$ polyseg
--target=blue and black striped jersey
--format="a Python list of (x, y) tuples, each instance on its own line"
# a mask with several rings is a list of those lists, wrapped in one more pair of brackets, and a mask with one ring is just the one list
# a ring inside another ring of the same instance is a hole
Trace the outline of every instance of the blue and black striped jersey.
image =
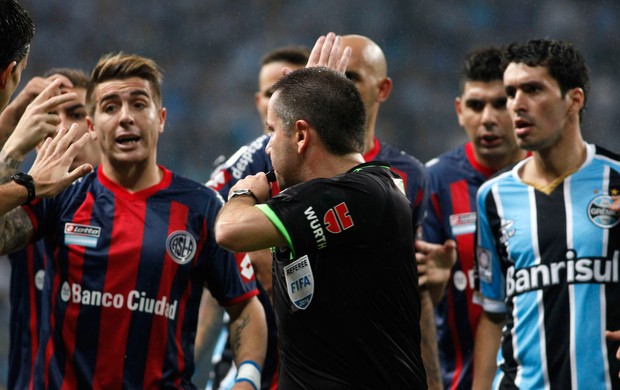
[(518, 174), (523, 162), (510, 171), (490, 180), (481, 187), (478, 196), (477, 274), (484, 309), (493, 312), (506, 312), (506, 318), (498, 361), (498, 370), (494, 383), (495, 388), (560, 389), (601, 389), (620, 388), (618, 373), (620, 365), (614, 356), (619, 343), (605, 340), (604, 330), (620, 330), (620, 215), (606, 208), (611, 202), (611, 195), (620, 194), (620, 157), (593, 145), (587, 145), (587, 159), (580, 169), (566, 178), (548, 195), (521, 181)]

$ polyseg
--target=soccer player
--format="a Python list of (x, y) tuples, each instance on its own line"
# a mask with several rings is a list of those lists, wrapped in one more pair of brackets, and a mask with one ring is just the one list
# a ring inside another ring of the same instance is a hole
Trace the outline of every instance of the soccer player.
[[(447, 272), (447, 277), (440, 276), (436, 279), (430, 269), (427, 273), (428, 286), (436, 303), (436, 319), (443, 384), (445, 389), (471, 389), (473, 372), (472, 364), (474, 340), (481, 307), (472, 301), (474, 289), (474, 243), (476, 216), (476, 193), (481, 184), (501, 169), (524, 158), (527, 152), (518, 147), (511, 120), (506, 108), (506, 94), (503, 84), (501, 49), (490, 47), (473, 50), (466, 55), (460, 78), (460, 95), (454, 100), (459, 125), (465, 130), (469, 142), (444, 153), (427, 163), (430, 186), (430, 201), (423, 227), (423, 242), (417, 242), (419, 262), (426, 262), (427, 258), (444, 254), (443, 258), (435, 265), (438, 273), (443, 267)], [(455, 264), (450, 256), (456, 243), (457, 259)], [(449, 240), (445, 249), (441, 244)]]
[[(87, 133), (85, 98), (89, 80), (88, 76), (81, 70), (65, 68), (50, 69), (43, 77), (36, 77), (29, 81), (26, 87), (9, 105), (0, 118), (10, 124), (15, 121), (8, 118), (8, 114), (18, 115), (24, 119), (17, 127), (18, 131), (24, 131), (23, 136), (12, 137), (13, 146), (11, 151), (6, 152), (20, 161), (34, 144), (40, 142), (55, 127), (69, 128), (73, 123), (77, 124), (77, 138)], [(35, 357), (38, 349), (38, 336), (41, 308), (41, 292), (43, 287), (45, 263), (50, 256), (45, 251), (44, 239), (28, 245), (25, 249), (9, 254), (11, 266), (10, 303), (11, 301), (9, 367), (8, 388), (29, 388), (32, 382)], [(77, 98), (65, 102), (61, 101), (58, 106), (52, 106), (49, 101), (44, 100), (28, 108), (29, 101), (40, 94), (44, 88), (57, 78), (63, 79), (59, 93), (66, 94), (74, 93)], [(72, 170), (85, 163), (95, 166), (99, 164), (100, 152), (94, 138), (82, 148), (70, 168)], [(21, 158), (15, 153), (21, 153)]]
[[(614, 358), (619, 342), (605, 339), (605, 330), (620, 330), (620, 317), (617, 309), (620, 302), (620, 213), (607, 208), (620, 189), (620, 156), (582, 140), (581, 122), (589, 87), (589, 77), (585, 59), (575, 47), (566, 42), (547, 39), (537, 39), (509, 45), (504, 52), (504, 83), (507, 96), (507, 108), (512, 120), (519, 146), (533, 154), (510, 170), (482, 184), (478, 193), (477, 273), (480, 297), (484, 311), (481, 317), (476, 338), (474, 384), (475, 388), (497, 388), (558, 389), (578, 388), (599, 389), (620, 388), (619, 362)], [(479, 366), (478, 361), (490, 361), (497, 354), (496, 371), (485, 364)]]
[(269, 106), (267, 123), (273, 134), (267, 147), (281, 192), (269, 200), (269, 183), (264, 172), (241, 179), (231, 190), (228, 201), (219, 214), (216, 225), (216, 240), (233, 251), (248, 251), (274, 246), (274, 307), (276, 311), (281, 359), (279, 382), (280, 388), (382, 388), (386, 389), (427, 388), (420, 352), (419, 319), (419, 301), (414, 250), (414, 233), (410, 205), (403, 193), (402, 179), (390, 170), (387, 162), (364, 163), (365, 123), (364, 106), (356, 87), (342, 75), (324, 67), (312, 67), (292, 72), (277, 82)]
[[(86, 95), (89, 131), (98, 139), (102, 160), (99, 168), (52, 199), (35, 200), (37, 185), (47, 183), (35, 168), (33, 174), (35, 188), (23, 206), (4, 216), (0, 239), (0, 252), (7, 253), (35, 238), (44, 236), (54, 256), (46, 265), (39, 352), (35, 364), (34, 387), (70, 388), (155, 387), (192, 388), (193, 346), (201, 292), (206, 285), (231, 316), (231, 334), (236, 362), (240, 367), (238, 388), (254, 386), (260, 381), (260, 370), (265, 351), (266, 326), (263, 311), (257, 299), (252, 268), (241, 269), (231, 254), (214, 243), (213, 223), (223, 201), (214, 191), (171, 172), (158, 164), (156, 159), (157, 141), (164, 129), (166, 111), (162, 104), (161, 71), (155, 62), (147, 58), (121, 53), (102, 57), (92, 72), (91, 83)], [(30, 191), (32, 183), (23, 183)]]

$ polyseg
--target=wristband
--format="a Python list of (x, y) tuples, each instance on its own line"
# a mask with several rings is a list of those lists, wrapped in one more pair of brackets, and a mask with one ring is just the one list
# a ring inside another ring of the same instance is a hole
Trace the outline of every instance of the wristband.
[(259, 365), (255, 362), (251, 360), (246, 360), (241, 362), (237, 371), (237, 374), (235, 382), (248, 382), (252, 384), (255, 390), (259, 390), (261, 387), (261, 371)]

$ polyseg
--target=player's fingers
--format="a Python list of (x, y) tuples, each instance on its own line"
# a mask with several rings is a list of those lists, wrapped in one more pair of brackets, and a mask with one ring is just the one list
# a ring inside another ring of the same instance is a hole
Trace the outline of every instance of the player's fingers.
[(51, 153), (55, 153), (61, 155), (67, 150), (69, 146), (73, 141), (77, 132), (77, 124), (72, 124), (69, 129), (65, 131), (61, 128), (58, 133), (53, 139), (50, 149)]
[(327, 67), (332, 69), (336, 69), (341, 53), (342, 53), (341, 46), (342, 37), (339, 35), (334, 36), (334, 41), (327, 59)]
[(67, 174), (66, 178), (62, 178), (65, 183), (65, 184), (69, 184), (89, 173), (93, 171), (93, 166), (90, 164), (83, 164), (71, 171)]
[(62, 79), (55, 79), (49, 83), (36, 97), (31, 104), (40, 104), (55, 95), (59, 94), (59, 89), (62, 83)]
[(342, 53), (335, 68), (337, 72), (344, 73), (345, 73), (352, 53), (352, 49), (351, 48), (347, 46)]
[(61, 83), (61, 88), (72, 88), (73, 84), (69, 78), (64, 75), (60, 74), (53, 74), (48, 77), (47, 76), (47, 80), (54, 81), (52, 80), (60, 79)]
[(322, 35), (317, 40), (312, 50), (308, 60), (307, 67), (311, 67), (316, 65), (320, 58), (321, 50), (325, 41), (326, 37)]
[(39, 104), (40, 110), (42, 112), (49, 112), (55, 110), (59, 106), (71, 101), (77, 101), (78, 97), (77, 93), (71, 92), (66, 93), (62, 93), (58, 95), (51, 96), (47, 99), (43, 101)]
[(321, 50), (320, 57), (318, 64), (320, 66), (328, 66), (329, 62), (330, 55), (336, 39), (335, 33), (331, 32), (327, 34), (325, 41)]

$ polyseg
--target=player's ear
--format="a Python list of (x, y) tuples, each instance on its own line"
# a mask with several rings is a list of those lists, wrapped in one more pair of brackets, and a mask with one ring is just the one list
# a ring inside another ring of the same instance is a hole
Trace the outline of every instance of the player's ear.
[(17, 64), (16, 60), (11, 62), (4, 68), (0, 69), (0, 89), (4, 89), (7, 85), (13, 72), (13, 70)]
[(584, 92), (582, 88), (573, 88), (568, 91), (566, 95), (569, 100), (569, 112), (573, 114), (579, 114), (585, 103), (585, 96)]
[(377, 100), (381, 103), (387, 100), (389, 97), (391, 93), (393, 86), (392, 80), (388, 77), (385, 77), (379, 84), (379, 90), (377, 96)]

